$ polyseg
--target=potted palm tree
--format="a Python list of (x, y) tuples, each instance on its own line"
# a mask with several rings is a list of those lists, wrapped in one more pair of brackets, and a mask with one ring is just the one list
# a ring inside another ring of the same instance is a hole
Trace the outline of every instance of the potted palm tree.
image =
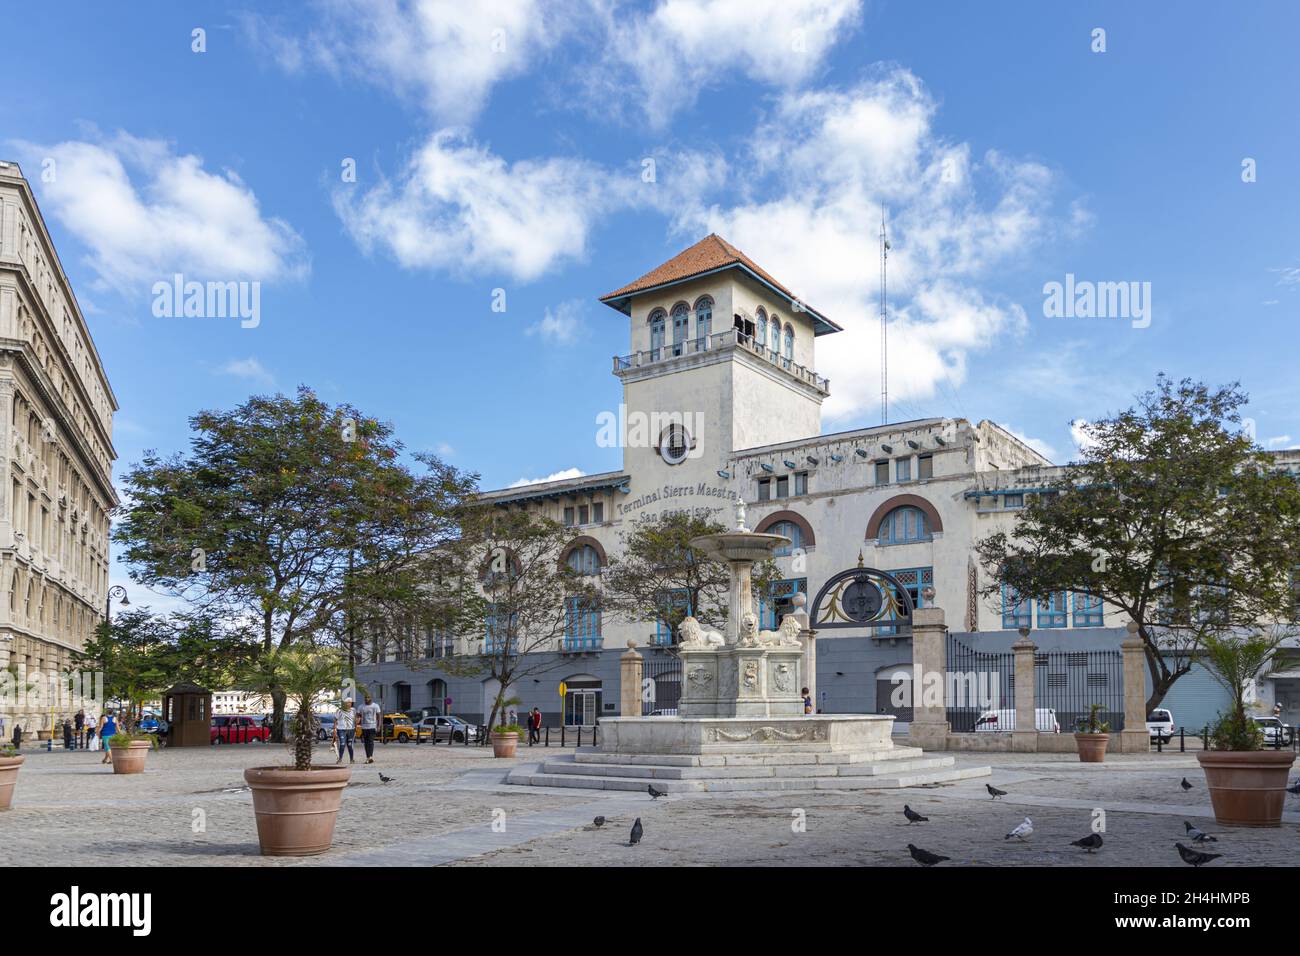
[(343, 790), (347, 786), (351, 771), (346, 767), (313, 767), (312, 760), (317, 728), (312, 708), (320, 694), (340, 687), (347, 675), (344, 659), (337, 652), (310, 646), (292, 646), (271, 652), (262, 662), (262, 677), (285, 691), (287, 699), (297, 704), (296, 714), (290, 726), (291, 766), (257, 767), (245, 770), (244, 777), (252, 792), (260, 847), (262, 855), (297, 856), (320, 854), (330, 848)]
[(10, 808), (19, 770), (25, 759), (14, 747), (0, 747), (0, 810)]
[(156, 738), (152, 735), (140, 732), (128, 731), (120, 731), (109, 738), (111, 762), (114, 774), (135, 774), (144, 772), (147, 754), (156, 747)]
[(1104, 705), (1094, 703), (1090, 705), (1088, 715), (1078, 719), (1074, 736), (1080, 762), (1104, 762), (1110, 736), (1109, 723), (1100, 719), (1099, 715)]
[(1246, 699), (1248, 689), (1272, 658), (1285, 634), (1268, 634), (1257, 632), (1243, 638), (1226, 635), (1211, 635), (1204, 638), (1200, 660), (1210, 673), (1231, 695), (1229, 709), (1220, 715), (1209, 736), (1209, 749), (1196, 755), (1205, 775), (1217, 823), (1226, 826), (1275, 827), (1280, 825), (1289, 773), (1296, 756), (1291, 750), (1267, 750), (1259, 726), (1249, 717)]
[(492, 728), (491, 739), (494, 757), (515, 757), (518, 743), (524, 731), (522, 727), (517, 724), (503, 725)]

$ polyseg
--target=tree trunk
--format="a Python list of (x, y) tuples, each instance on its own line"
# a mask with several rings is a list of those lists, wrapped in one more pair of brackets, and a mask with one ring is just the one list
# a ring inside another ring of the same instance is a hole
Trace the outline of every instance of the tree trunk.
[(285, 739), (284, 734), (284, 718), (287, 696), (284, 690), (279, 688), (272, 688), (270, 692), (273, 704), (271, 735), (271, 741), (277, 743), (283, 743)]

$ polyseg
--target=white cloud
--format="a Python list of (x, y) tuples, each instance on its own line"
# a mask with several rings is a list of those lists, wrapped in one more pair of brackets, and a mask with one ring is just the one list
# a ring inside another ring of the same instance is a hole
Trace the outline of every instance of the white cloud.
[(216, 373), (246, 380), (255, 385), (272, 389), (275, 385), (274, 376), (265, 368), (259, 360), (253, 357), (242, 359), (232, 359), (217, 369)]
[(1292, 436), (1287, 434), (1268, 438), (1265, 443), (1265, 448), (1272, 449), (1285, 448), (1291, 445), (1293, 441)]
[(542, 478), (521, 478), (508, 486), (514, 488), (530, 485), (576, 478), (581, 477), (586, 473), (574, 466)]
[(414, 100), (440, 123), (468, 123), (484, 108), (495, 85), (524, 73), (578, 21), (587, 5), (579, 0), (475, 0), (471, 3), (446, 0), (320, 0), (314, 6), (314, 30), (301, 34), (287, 33), (278, 23), (256, 14), (242, 17), (245, 33), (256, 50), (291, 74), (318, 67), (342, 79), (358, 77)]
[(354, 239), (367, 251), (381, 245), (405, 267), (438, 269), (456, 272), (499, 272), (522, 281), (532, 280), (563, 263), (584, 257), (590, 232), (612, 198), (606, 172), (585, 160), (558, 158), (509, 162), (470, 140), (464, 132), (447, 129), (438, 132), (415, 154), (400, 175), (356, 196), (347, 186), (335, 191), (334, 206)]
[(604, 113), (617, 105), (641, 115), (655, 128), (664, 128), (675, 113), (694, 104), (702, 91), (738, 76), (773, 88), (790, 89), (804, 83), (819, 71), (830, 49), (853, 33), (859, 18), (862, 0), (663, 0), (646, 13), (613, 3), (593, 4), (604, 25), (604, 56), (596, 58), (586, 78), (589, 100)]
[(439, 442), (435, 447), (435, 451), (437, 455), (443, 458), (451, 457), (456, 454), (455, 448), (446, 442)]
[(1089, 422), (1083, 419), (1075, 419), (1070, 422), (1071, 436), (1077, 451), (1081, 453), (1085, 452), (1097, 444), (1095, 440), (1088, 433)]
[(52, 180), (32, 176), (42, 206), (89, 249), (88, 263), (98, 276), (96, 287), (130, 293), (178, 271), (200, 281), (246, 278), (262, 281), (302, 277), (310, 270), (302, 239), (284, 220), (264, 216), (252, 190), (231, 170), (218, 175), (204, 169), (204, 160), (193, 154), (177, 154), (169, 143), (121, 134), (99, 142), (70, 141), (51, 146), (16, 143), (21, 154), (39, 168), (46, 157), (54, 161)]
[(1054, 447), (1046, 441), (1031, 437), (1009, 425), (1005, 423), (999, 423), (999, 426), (1050, 461), (1055, 461), (1057, 453)]
[(569, 344), (577, 340), (585, 302), (579, 299), (572, 299), (561, 303), (553, 309), (547, 308), (542, 319), (527, 329), (528, 335), (536, 335), (555, 344)]

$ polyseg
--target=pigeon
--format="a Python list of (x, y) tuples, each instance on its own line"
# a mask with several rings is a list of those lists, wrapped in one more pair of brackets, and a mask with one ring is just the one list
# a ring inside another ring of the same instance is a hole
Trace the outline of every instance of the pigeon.
[(647, 791), (653, 800), (668, 794), (662, 791), (658, 791), (651, 783), (647, 788)]
[(906, 804), (903, 809), (904, 814), (910, 824), (918, 822), (928, 822), (928, 818), (914, 811)]
[(1071, 842), (1071, 845), (1085, 849), (1090, 854), (1096, 849), (1100, 849), (1103, 843), (1103, 837), (1098, 833), (1091, 833), (1087, 837)]
[(907, 847), (912, 858), (922, 865), (928, 867), (951, 859), (951, 858), (935, 854), (927, 851), (909, 843)]
[(379, 772), (379, 777), (383, 783), (387, 784), (387, 783), (391, 782), (396, 778), (389, 777), (385, 775), (381, 772)]
[(606, 822), (606, 818), (603, 816), (596, 816), (593, 821), (594, 826), (598, 828), (602, 827)]
[(1187, 821), (1185, 823), (1186, 835), (1195, 843), (1202, 844), (1206, 842), (1217, 842), (1217, 838), (1204, 832)]
[(1189, 783), (1185, 776), (1181, 782), (1180, 786), (1185, 792), (1193, 789), (1193, 785)]
[(1222, 854), (1207, 853), (1191, 849), (1180, 843), (1175, 844), (1182, 859), (1194, 867), (1198, 867), (1215, 859), (1221, 858)]
[(1009, 839), (1013, 836), (1023, 840), (1033, 833), (1033, 826), (1030, 817), (1025, 817), (1023, 822), (1017, 826), (1004, 837), (1004, 840)]
[(993, 785), (986, 784), (986, 789), (992, 798), (996, 799), (1007, 794), (1007, 791), (1001, 790), (992, 786)]
[(1300, 795), (1300, 780), (1298, 780), (1293, 784), (1285, 789), (1290, 793), (1296, 795)]
[(643, 833), (643, 827), (639, 816), (635, 821), (631, 830), (629, 847), (638, 844), (641, 840)]

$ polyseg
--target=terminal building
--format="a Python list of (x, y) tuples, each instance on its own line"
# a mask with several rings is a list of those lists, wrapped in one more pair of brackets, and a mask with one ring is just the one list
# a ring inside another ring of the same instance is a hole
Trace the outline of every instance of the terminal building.
[[(931, 417), (822, 435), (821, 408), (833, 385), (816, 371), (816, 348), (842, 328), (719, 236), (710, 235), (646, 274), (600, 299), (628, 325), (630, 351), (613, 359), (612, 372), (623, 383), (622, 419), (647, 440), (626, 442), (620, 471), (487, 492), (488, 502), (535, 509), (573, 529), (565, 557), (573, 568), (598, 576), (635, 522), (683, 510), (731, 525), (737, 498), (745, 500), (748, 527), (792, 540), (776, 559), (783, 575), (763, 602), (761, 628), (774, 629), (798, 592), (812, 598), (826, 580), (860, 563), (890, 573), (918, 605), (944, 608), (950, 637), (964, 653), (1004, 653), (1027, 625), (1041, 653), (1115, 650), (1127, 635), (1122, 621), (1085, 594), (1060, 593), (1048, 601), (1019, 601), (1013, 593), (982, 599), (988, 572), (977, 564), (973, 546), (978, 539), (1013, 526), (1017, 512), (1060, 473), (1060, 468), (994, 422)], [(628, 622), (574, 607), (566, 634), (550, 651), (556, 666), (511, 688), (520, 715), (536, 705), (551, 725), (588, 726), (618, 710), (619, 656), (633, 640), (647, 657), (646, 674), (659, 675), (648, 711), (673, 707), (671, 636), (659, 621)], [(911, 679), (912, 653), (906, 625), (869, 632), (817, 632), (816, 706), (825, 713), (893, 713), (904, 724), (911, 710), (895, 704), (894, 688)], [(498, 690), (492, 681), (453, 677), (437, 666), (444, 656), (480, 653), (487, 635), (429, 636), (413, 655), (377, 646), (377, 658), (357, 670), (387, 709), (451, 712), (475, 723), (486, 719)], [(1165, 702), (1179, 723), (1199, 727), (1223, 707), (1223, 694), (1199, 668), (1179, 681)], [(1079, 675), (1100, 696), (1114, 673)], [(1300, 720), (1300, 688), (1289, 705)]]

